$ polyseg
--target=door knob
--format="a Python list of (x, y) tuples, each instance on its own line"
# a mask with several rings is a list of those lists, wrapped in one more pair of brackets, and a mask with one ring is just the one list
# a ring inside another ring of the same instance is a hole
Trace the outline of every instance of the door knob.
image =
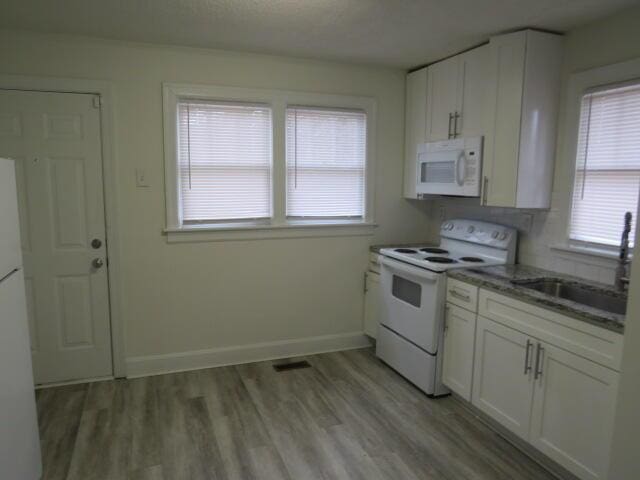
[(96, 258), (92, 260), (92, 266), (97, 269), (101, 268), (102, 267), (104, 263), (102, 259), (100, 258)]
[(101, 247), (102, 245), (102, 243), (100, 239), (96, 238), (92, 240), (91, 244), (92, 248), (97, 249)]

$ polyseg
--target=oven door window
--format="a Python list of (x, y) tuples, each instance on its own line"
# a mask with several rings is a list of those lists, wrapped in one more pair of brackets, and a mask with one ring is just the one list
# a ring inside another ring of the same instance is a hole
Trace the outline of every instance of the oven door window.
[(392, 286), (392, 295), (397, 298), (419, 309), (421, 305), (422, 288), (420, 284), (411, 281), (397, 275), (393, 275)]

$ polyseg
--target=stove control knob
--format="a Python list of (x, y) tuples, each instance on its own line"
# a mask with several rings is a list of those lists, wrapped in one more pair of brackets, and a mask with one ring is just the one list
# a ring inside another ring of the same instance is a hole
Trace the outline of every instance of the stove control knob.
[(474, 226), (470, 226), (467, 228), (467, 232), (470, 234), (471, 234), (475, 231), (475, 227)]
[(506, 232), (503, 232), (500, 236), (500, 240), (503, 241), (507, 239), (508, 235)]
[(493, 239), (497, 239), (498, 238), (500, 233), (497, 230), (492, 232), (492, 237)]

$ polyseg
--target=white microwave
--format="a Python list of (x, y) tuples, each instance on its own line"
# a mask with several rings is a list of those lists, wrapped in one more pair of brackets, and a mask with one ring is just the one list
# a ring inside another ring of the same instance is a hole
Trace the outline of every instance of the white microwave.
[(418, 145), (417, 154), (417, 181), (416, 192), (419, 197), (426, 195), (445, 195), (469, 197), (480, 197), (480, 192), (482, 157), (482, 137), (468, 137), (435, 142), (431, 142)]

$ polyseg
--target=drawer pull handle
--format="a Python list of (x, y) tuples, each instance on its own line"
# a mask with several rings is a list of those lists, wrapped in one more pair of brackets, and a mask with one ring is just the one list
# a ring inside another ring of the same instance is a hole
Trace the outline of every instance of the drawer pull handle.
[(531, 371), (532, 367), (530, 360), (530, 351), (533, 344), (529, 339), (527, 339), (526, 346), (526, 351), (524, 367), (524, 374), (526, 375)]
[(540, 376), (541, 378), (543, 373), (542, 368), (542, 356), (544, 352), (544, 349), (540, 343), (537, 344), (535, 365), (534, 380), (537, 380)]
[(471, 297), (468, 295), (466, 295), (462, 294), (455, 290), (451, 289), (450, 288), (449, 292), (452, 296), (459, 299), (464, 301), (469, 302), (471, 301)]

